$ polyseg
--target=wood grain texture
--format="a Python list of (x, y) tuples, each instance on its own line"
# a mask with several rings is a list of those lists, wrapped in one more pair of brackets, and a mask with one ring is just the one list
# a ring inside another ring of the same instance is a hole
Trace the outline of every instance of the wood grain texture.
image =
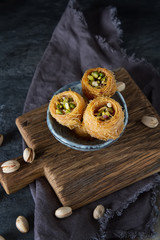
[(37, 157), (35, 161), (31, 164), (24, 162), (23, 157), (14, 158), (20, 163), (20, 168), (18, 171), (11, 173), (5, 174), (3, 173), (1, 167), (0, 170), (0, 181), (7, 194), (9, 194), (17, 191), (28, 185), (30, 183), (31, 183), (38, 178), (42, 176), (44, 176), (43, 165), (39, 158)]
[(148, 100), (131, 78), (124, 68), (115, 70), (116, 80), (126, 82), (126, 88), (122, 93), (127, 103), (129, 115), (129, 121), (126, 130), (120, 139), (112, 145), (106, 148), (92, 152), (83, 152), (71, 149), (58, 142), (52, 135), (48, 129), (46, 122), (46, 112), (48, 104), (23, 115), (16, 119), (16, 123), (24, 139), (29, 147), (35, 149), (36, 153), (36, 159), (32, 164), (22, 163), (23, 159), (19, 157), (22, 167), (16, 173), (4, 174), (0, 171), (0, 180), (7, 193), (11, 193), (20, 189), (39, 177), (44, 175), (56, 193), (59, 199), (64, 206), (70, 206), (75, 209), (107, 195), (155, 173), (160, 171), (160, 126), (154, 129), (147, 128), (140, 121), (143, 115), (147, 115), (156, 116), (160, 121), (159, 117)]

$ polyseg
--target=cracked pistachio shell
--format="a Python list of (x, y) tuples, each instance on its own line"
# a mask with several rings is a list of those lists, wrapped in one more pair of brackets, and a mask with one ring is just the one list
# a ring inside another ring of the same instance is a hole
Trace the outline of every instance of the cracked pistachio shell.
[(28, 163), (32, 163), (34, 161), (35, 157), (35, 151), (34, 150), (30, 148), (26, 148), (23, 152), (23, 157), (24, 161)]
[(9, 160), (5, 162), (1, 165), (1, 168), (4, 174), (5, 173), (11, 173), (17, 171), (20, 167), (20, 163), (16, 160)]

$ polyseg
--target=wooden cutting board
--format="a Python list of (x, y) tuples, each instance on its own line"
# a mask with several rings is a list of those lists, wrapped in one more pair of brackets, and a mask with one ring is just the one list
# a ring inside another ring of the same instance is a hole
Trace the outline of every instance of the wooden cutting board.
[(122, 81), (126, 83), (126, 88), (122, 93), (127, 103), (129, 115), (129, 121), (126, 129), (122, 137), (112, 145), (106, 148), (92, 152), (83, 152), (71, 149), (58, 142), (52, 135), (48, 129), (46, 122), (46, 113), (48, 104), (42, 106), (17, 118), (16, 123), (27, 145), (36, 151), (36, 160), (31, 164), (25, 163), (22, 157), (17, 158), (21, 165), (20, 169), (16, 172), (8, 174), (4, 174), (0, 169), (0, 180), (5, 190), (8, 194), (12, 193), (24, 187), (41, 176), (45, 176), (48, 181), (56, 193), (63, 206), (70, 206), (74, 209), (78, 208), (100, 198), (160, 171), (160, 125), (153, 129), (148, 128), (141, 123), (141, 119), (143, 115), (156, 116), (160, 120), (158, 116), (150, 103), (128, 74), (125, 69), (121, 68), (115, 72), (117, 81)]

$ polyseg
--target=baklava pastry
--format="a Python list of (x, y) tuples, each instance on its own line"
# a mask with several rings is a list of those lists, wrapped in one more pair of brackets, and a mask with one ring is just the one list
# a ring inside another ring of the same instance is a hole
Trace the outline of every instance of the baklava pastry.
[(78, 136), (81, 138), (90, 140), (92, 138), (88, 133), (85, 127), (83, 122), (82, 121), (81, 125), (77, 126), (79, 127), (74, 128), (74, 130), (73, 130), (76, 134)]
[(81, 81), (83, 94), (89, 99), (92, 99), (101, 96), (106, 96), (110, 97), (113, 96), (117, 89), (115, 77), (112, 71), (111, 71), (107, 69), (98, 67), (99, 68), (93, 68), (86, 71), (83, 76)]
[(71, 129), (73, 129), (81, 125), (81, 118), (82, 120), (84, 109), (85, 111), (86, 104), (82, 96), (77, 93), (73, 91), (69, 90), (58, 94), (54, 96), (53, 97), (50, 102), (49, 106), (49, 110), (52, 117), (56, 119), (56, 121), (65, 126)]
[(113, 99), (108, 97), (100, 97), (93, 99), (88, 105), (83, 116), (83, 120), (85, 128), (90, 135), (95, 138), (106, 141), (110, 139), (114, 139), (118, 138), (123, 130), (124, 126), (124, 113), (119, 103)]

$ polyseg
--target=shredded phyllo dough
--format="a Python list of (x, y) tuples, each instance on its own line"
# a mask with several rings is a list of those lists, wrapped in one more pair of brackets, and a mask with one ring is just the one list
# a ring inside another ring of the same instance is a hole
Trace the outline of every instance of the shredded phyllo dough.
[(124, 113), (119, 103), (113, 99), (108, 97), (98, 97), (94, 99), (88, 104), (83, 116), (83, 121), (85, 128), (90, 135), (95, 138), (106, 141), (110, 139), (114, 139), (118, 138), (123, 130), (124, 126)]
[(70, 90), (58, 94), (54, 96), (53, 97), (50, 102), (49, 106), (49, 110), (53, 118), (55, 118), (57, 122), (61, 123), (60, 124), (72, 129), (81, 125), (81, 120), (83, 115), (84, 109), (85, 111), (86, 104), (82, 96), (77, 93)]
[(115, 139), (119, 137), (123, 130), (124, 126), (124, 113), (119, 103), (110, 97), (114, 95), (117, 89), (115, 77), (112, 71), (102, 68), (98, 67), (87, 70), (84, 74), (82, 78), (81, 85), (82, 85), (83, 97), (79, 94), (71, 90), (60, 93), (54, 96), (51, 100), (49, 105), (49, 109), (50, 113), (54, 119), (62, 125), (67, 127), (74, 131), (77, 135), (77, 136), (89, 139), (95, 138), (106, 141), (110, 139)]
[(83, 93), (88, 99), (92, 99), (101, 96), (106, 96), (110, 97), (113, 96), (117, 89), (115, 77), (112, 71), (111, 71), (107, 69), (98, 67), (99, 68), (94, 68), (87, 70), (84, 74), (82, 78), (82, 89)]
[(87, 131), (85, 127), (83, 122), (82, 121), (81, 125), (75, 128), (74, 131), (78, 136), (86, 139), (91, 139), (91, 137)]

